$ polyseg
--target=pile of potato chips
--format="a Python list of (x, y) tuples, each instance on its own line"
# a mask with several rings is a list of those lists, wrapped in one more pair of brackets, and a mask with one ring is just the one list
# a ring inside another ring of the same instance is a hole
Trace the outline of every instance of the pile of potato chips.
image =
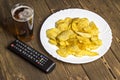
[(68, 17), (63, 20), (62, 19), (57, 21), (55, 24), (55, 28), (48, 29), (46, 32), (47, 36), (49, 39), (49, 43), (50, 43), (57, 46), (58, 48), (58, 50), (56, 51), (60, 56), (65, 57), (70, 56), (68, 55), (73, 55), (78, 57), (85, 56), (95, 56), (99, 54), (97, 52), (93, 52), (93, 50), (97, 49), (98, 47), (102, 45), (102, 42), (98, 37), (99, 32), (97, 27), (93, 21), (90, 22), (87, 18), (72, 18)]

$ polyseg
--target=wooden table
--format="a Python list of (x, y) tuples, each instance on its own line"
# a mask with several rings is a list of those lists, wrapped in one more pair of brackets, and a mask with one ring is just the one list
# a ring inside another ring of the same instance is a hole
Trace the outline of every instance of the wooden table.
[[(0, 0), (0, 80), (120, 80), (120, 1), (118, 0)], [(42, 24), (47, 17), (53, 13), (62, 9), (66, 9), (67, 8), (75, 8), (86, 9), (95, 12), (104, 18), (108, 23), (109, 24), (113, 34), (112, 33), (113, 39), (112, 44), (109, 50), (104, 56), (97, 60), (93, 62), (85, 64), (81, 64), (77, 65), (65, 63), (57, 60), (55, 59), (46, 52), (43, 48), (40, 42), (39, 37), (39, 33)], [(13, 53), (6, 49), (7, 45), (16, 38), (6, 30), (9, 28), (13, 28), (13, 24), (11, 24), (11, 17), (10, 10), (13, 5), (20, 2), (30, 4), (32, 5), (35, 11), (34, 33), (34, 40), (27, 42), (26, 43), (45, 55), (47, 56), (55, 62), (57, 66), (56, 67), (52, 73), (46, 74), (42, 72), (29, 63)]]

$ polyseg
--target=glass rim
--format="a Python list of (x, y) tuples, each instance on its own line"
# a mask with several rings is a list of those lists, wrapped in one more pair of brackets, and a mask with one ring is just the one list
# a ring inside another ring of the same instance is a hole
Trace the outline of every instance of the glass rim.
[[(18, 3), (14, 5), (13, 6), (11, 10), (11, 13), (12, 17), (15, 21), (24, 22), (28, 21), (29, 20), (34, 17), (34, 10), (32, 6), (29, 5), (31, 4), (22, 3)], [(30, 9), (31, 9), (32, 13), (33, 14), (29, 17), (25, 19), (16, 19), (14, 16), (15, 11), (20, 8), (22, 7), (26, 7)]]

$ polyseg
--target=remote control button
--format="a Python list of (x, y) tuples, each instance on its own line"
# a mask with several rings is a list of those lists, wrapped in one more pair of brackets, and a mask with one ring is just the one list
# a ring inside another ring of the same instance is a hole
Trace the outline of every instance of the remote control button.
[(35, 62), (38, 62), (38, 60), (35, 60)]
[(38, 54), (35, 50), (35, 54), (37, 55)]
[(25, 48), (24, 49), (25, 51), (29, 51)]
[(33, 58), (31, 59), (34, 61), (37, 59)]
[(31, 56), (31, 59), (33, 59), (33, 56)]
[(23, 50), (19, 49), (20, 52)]
[(35, 53), (35, 50), (32, 50), (33, 53)]
[(26, 48), (31, 51), (32, 49), (29, 47)]
[(33, 54), (33, 58), (34, 57), (37, 55)]
[(21, 52), (25, 55), (27, 53), (24, 51)]
[(11, 47), (14, 47), (14, 44), (11, 44)]
[(29, 50), (25, 51), (30, 54), (30, 51)]
[(35, 56), (36, 60), (38, 57), (39, 56)]
[(31, 55), (28, 55), (28, 57), (31, 57)]
[(32, 51), (31, 53), (30, 51), (30, 55), (33, 55)]

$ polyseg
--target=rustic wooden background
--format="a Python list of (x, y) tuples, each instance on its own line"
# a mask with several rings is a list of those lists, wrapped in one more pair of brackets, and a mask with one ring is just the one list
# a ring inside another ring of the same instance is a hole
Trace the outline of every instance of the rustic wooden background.
[[(120, 0), (0, 0), (0, 80), (120, 80)], [(41, 26), (43, 22), (47, 17), (53, 13), (62, 9), (66, 9), (67, 8), (75, 8), (86, 9), (95, 12), (101, 16), (107, 21), (110, 26), (112, 30), (113, 39), (112, 44), (108, 52), (101, 58), (93, 62), (87, 64), (77, 65), (70, 64), (64, 63), (53, 58), (44, 50), (39, 40), (39, 33)], [(26, 3), (32, 5), (35, 10), (35, 14), (34, 33), (34, 40), (31, 40), (33, 41), (26, 43), (41, 52), (56, 62), (57, 65), (54, 71), (48, 74), (46, 74), (42, 72), (27, 62), (11, 52), (6, 49), (7, 45), (13, 40), (16, 38), (10, 33), (8, 29), (13, 27), (11, 20), (10, 10), (13, 5), (20, 2), (22, 3)]]

